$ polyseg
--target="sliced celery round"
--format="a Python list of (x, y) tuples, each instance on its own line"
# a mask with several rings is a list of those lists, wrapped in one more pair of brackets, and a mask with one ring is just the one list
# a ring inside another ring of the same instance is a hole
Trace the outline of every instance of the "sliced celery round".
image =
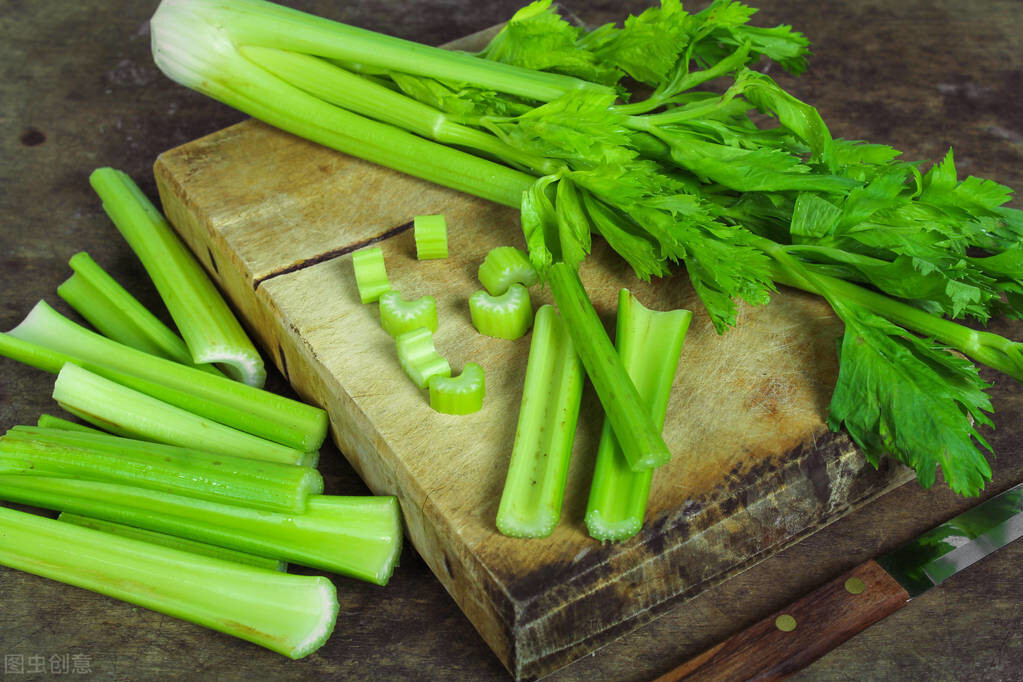
[(522, 337), (529, 329), (533, 321), (532, 306), (528, 290), (520, 284), (514, 283), (501, 295), (493, 296), (482, 290), (476, 291), (469, 299), (470, 314), (474, 326), (481, 334), (504, 339), (516, 339)]
[(380, 322), (384, 330), (393, 337), (397, 337), (404, 333), (424, 327), (434, 333), (438, 327), (438, 319), (435, 299), (431, 296), (424, 296), (413, 301), (405, 301), (396, 291), (390, 291), (381, 295), (379, 299)]
[(467, 362), (459, 376), (455, 377), (435, 375), (428, 382), (430, 402), (431, 407), (438, 412), (457, 415), (473, 413), (479, 411), (482, 407), (485, 391), (485, 380), (483, 368), (477, 363)]
[(376, 246), (362, 249), (352, 253), (352, 262), (361, 303), (376, 302), (382, 294), (392, 289), (387, 276), (382, 247)]
[(445, 217), (441, 215), (423, 215), (414, 217), (414, 237), (417, 253), (417, 259), (422, 260), (447, 258), (448, 254), (447, 228)]
[(538, 275), (525, 253), (515, 247), (509, 246), (501, 246), (490, 250), (478, 270), (478, 278), (483, 285), (491, 295), (499, 295), (504, 293), (513, 283), (517, 282), (525, 286), (531, 286), (538, 281)]
[(400, 366), (419, 388), (427, 388), (430, 379), (435, 376), (450, 376), (451, 371), (448, 361), (437, 353), (434, 346), (432, 332), (426, 328), (420, 328), (402, 334), (396, 338), (396, 345)]

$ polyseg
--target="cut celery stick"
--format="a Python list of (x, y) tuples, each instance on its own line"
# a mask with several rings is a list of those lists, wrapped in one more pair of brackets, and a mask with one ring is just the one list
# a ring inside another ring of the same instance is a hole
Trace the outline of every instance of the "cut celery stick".
[(319, 473), (310, 467), (274, 463), (109, 435), (35, 427), (15, 426), (0, 438), (0, 471), (6, 473), (79, 478), (120, 483), (231, 504), (282, 512), (303, 513), (309, 495), (323, 493), (323, 480)]
[(112, 483), (41, 476), (0, 475), (0, 499), (117, 522), (341, 574), (382, 585), (388, 581), (400, 556), (402, 540), (401, 514), (395, 497), (377, 497), (309, 496), (307, 512), (300, 514), (270, 512)]
[(448, 258), (447, 227), (445, 217), (441, 215), (421, 215), (414, 218), (414, 237), (418, 260), (437, 259)]
[[(656, 311), (645, 308), (628, 290), (622, 289), (619, 294), (616, 340), (617, 351), (645, 406), (649, 411), (657, 428), (662, 429), (673, 382), (682, 347), (692, 316), (689, 310)], [(620, 541), (632, 536), (641, 529), (654, 470), (635, 472), (630, 469), (609, 423), (605, 421), (598, 449), (585, 520), (590, 536), (602, 541)]]
[(464, 365), (461, 375), (454, 377), (435, 375), (428, 382), (430, 404), (432, 409), (441, 413), (457, 415), (472, 413), (481, 410), (485, 393), (485, 380), (483, 368), (479, 364), (470, 362)]
[(433, 376), (450, 376), (451, 370), (448, 361), (435, 351), (432, 332), (425, 328), (419, 328), (402, 334), (396, 338), (396, 347), (400, 366), (419, 388), (426, 389), (430, 380)]
[(387, 276), (385, 263), (381, 246), (362, 248), (352, 254), (352, 264), (361, 302), (366, 303), (378, 301), (381, 295), (391, 290), (391, 286)]
[(559, 519), (580, 404), (583, 381), (583, 370), (564, 322), (551, 305), (543, 305), (537, 311), (526, 369), (524, 385), (514, 444), (497, 516), (497, 528), (503, 534), (515, 537), (545, 537), (551, 534)]
[(379, 308), (381, 325), (386, 332), (394, 337), (419, 328), (427, 328), (432, 332), (436, 332), (438, 325), (436, 302), (432, 296), (424, 296), (412, 301), (405, 301), (400, 294), (394, 291), (389, 291), (379, 296)]
[(491, 295), (496, 296), (502, 294), (515, 282), (527, 287), (536, 283), (538, 279), (537, 273), (527, 256), (520, 250), (511, 246), (501, 246), (490, 250), (482, 263), (479, 267), (477, 275), (479, 280)]
[(68, 262), (75, 273), (57, 288), (58, 295), (62, 298), (96, 329), (109, 338), (142, 351), (211, 372), (220, 373), (212, 364), (195, 364), (185, 342), (120, 285), (85, 252), (78, 252)]
[(533, 321), (532, 303), (527, 289), (519, 283), (513, 283), (504, 293), (496, 296), (491, 295), (485, 290), (478, 290), (469, 297), (469, 306), (472, 323), (479, 333), (493, 337), (513, 340), (525, 335)]
[(238, 637), (298, 660), (319, 648), (332, 634), (338, 612), (336, 588), (326, 577), (279, 573), (98, 531), (11, 509), (0, 507), (0, 564), (120, 599)]
[(296, 449), (312, 452), (317, 450), (325, 439), (328, 422), (326, 412), (319, 408), (142, 352), (111, 340), (69, 320), (41, 300), (19, 325), (6, 334), (0, 334), (0, 354), (55, 374), (67, 363), (71, 362), (111, 380), (215, 421)]
[(254, 555), (187, 539), (103, 520), (62, 512), (57, 520), (63, 522), (121, 536), (140, 540), (205, 556), (212, 557), (273, 571), (286, 572), (288, 564), (279, 560)]
[(202, 450), (209, 452), (258, 460), (291, 464), (303, 464), (308, 459), (306, 453), (218, 423), (127, 387), (69, 363), (60, 370), (54, 386), (53, 397), (64, 409), (94, 425), (118, 435)]
[(92, 427), (55, 416), (47, 414), (41, 414), (37, 421), (37, 426), (41, 428), (70, 430), (88, 433), (104, 433), (100, 430)]

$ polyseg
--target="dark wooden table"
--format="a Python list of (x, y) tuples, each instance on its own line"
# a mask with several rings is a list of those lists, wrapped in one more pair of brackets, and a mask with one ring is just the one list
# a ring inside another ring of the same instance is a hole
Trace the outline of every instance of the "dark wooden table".
[[(0, 14), (0, 326), (9, 330), (41, 297), (62, 307), (54, 289), (68, 275), (67, 258), (84, 249), (154, 308), (157, 300), (135, 258), (105, 217), (86, 180), (93, 168), (107, 164), (124, 169), (154, 197), (151, 165), (160, 152), (242, 119), (238, 113), (170, 83), (151, 65), (147, 21), (157, 2), (6, 1)], [(808, 75), (783, 84), (819, 107), (835, 136), (881, 142), (903, 149), (908, 159), (937, 159), (953, 146), (960, 171), (1023, 188), (1023, 4), (1015, 0), (901, 0), (760, 0), (759, 25), (793, 24), (813, 40), (815, 54)], [(390, 585), (384, 589), (338, 578), (343, 613), (335, 635), (322, 650), (296, 663), (256, 647), (144, 609), (0, 567), (0, 657), (11, 680), (75, 671), (101, 678), (140, 679), (209, 676), (231, 679), (384, 678), (507, 679), (505, 671), (414, 552), (408, 548)], [(552, 676), (561, 680), (647, 680), (850, 567), (894, 546), (976, 502), (955, 497), (940, 483), (929, 491), (908, 484)], [(797, 676), (809, 680), (1023, 680), (1023, 543), (1017, 542), (932, 590), (901, 611), (846, 643)], [(338, 3), (311, 0), (289, 4), (358, 25), (438, 45), (510, 17), (519, 2), (451, 0)], [(997, 455), (988, 495), (1023, 480), (1023, 391), (1010, 378), (989, 371), (998, 429), (988, 435)], [(0, 375), (0, 427), (33, 422), (43, 411), (53, 411), (52, 376), (3, 360)], [(323, 459), (329, 492), (360, 495), (365, 489), (335, 450), (326, 448)], [(569, 2), (569, 7), (587, 24), (618, 20), (644, 2)], [(998, 320), (991, 329), (1023, 339), (1023, 325)], [(288, 391), (279, 376), (270, 377), (271, 388)]]

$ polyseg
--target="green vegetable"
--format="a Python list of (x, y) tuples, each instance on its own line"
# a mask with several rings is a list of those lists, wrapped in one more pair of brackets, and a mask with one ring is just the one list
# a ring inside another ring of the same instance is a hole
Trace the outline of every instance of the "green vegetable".
[[(622, 289), (619, 293), (616, 339), (617, 350), (644, 403), (659, 427), (663, 427), (669, 398), (681, 350), (692, 316), (689, 310), (656, 311), (645, 308), (628, 290)], [(638, 532), (642, 525), (654, 470), (635, 472), (630, 469), (609, 424), (605, 422), (601, 435), (585, 519), (590, 535), (602, 541), (624, 540)]]
[(396, 348), (400, 366), (419, 388), (426, 389), (432, 377), (439, 376), (448, 377), (452, 373), (448, 361), (437, 353), (434, 345), (432, 332), (428, 328), (422, 327), (404, 333), (396, 338)]
[(294, 659), (302, 658), (319, 648), (331, 636), (338, 613), (336, 589), (325, 577), (291, 575), (188, 552), (78, 526), (6, 508), (0, 507), (0, 564), (93, 591), (171, 615), (257, 644)]
[(101, 430), (52, 415), (46, 414), (41, 414), (37, 421), (37, 426), (41, 428), (52, 429), (59, 429), (75, 431), (87, 433), (104, 433)]
[(361, 302), (366, 303), (377, 301), (383, 294), (391, 290), (391, 285), (387, 276), (385, 263), (381, 246), (362, 248), (352, 254), (352, 263)]
[(317, 453), (305, 453), (215, 422), (122, 385), (69, 363), (62, 368), (55, 383), (53, 397), (65, 410), (103, 429), (122, 436), (198, 449), (221, 455), (288, 464), (314, 464)]
[(468, 300), (471, 319), (474, 326), (481, 334), (493, 337), (507, 339), (517, 339), (524, 335), (532, 324), (533, 310), (528, 290), (520, 284), (514, 283), (502, 295), (491, 296), (486, 290), (480, 290), (473, 293)]
[(262, 386), (266, 376), (263, 361), (228, 306), (195, 258), (157, 209), (125, 173), (111, 168), (99, 168), (90, 175), (90, 182), (103, 203), (104, 209), (139, 258), (156, 287), (185, 342), (195, 364), (218, 363), (234, 378), (252, 386)]
[(421, 260), (447, 258), (448, 254), (447, 227), (444, 215), (423, 215), (414, 217), (414, 237), (417, 253), (417, 258)]
[(545, 537), (551, 534), (559, 519), (580, 404), (583, 381), (583, 370), (565, 322), (550, 305), (543, 305), (536, 313), (514, 443), (496, 521), (498, 531), (512, 537)]
[(310, 495), (306, 512), (300, 514), (272, 512), (113, 483), (66, 478), (0, 474), (0, 499), (111, 521), (346, 575), (380, 585), (387, 583), (399, 558), (402, 542), (402, 522), (397, 500), (392, 497), (357, 497)]
[(432, 296), (424, 296), (412, 301), (405, 301), (398, 292), (388, 291), (380, 296), (379, 301), (380, 322), (384, 330), (393, 337), (397, 337), (405, 333), (422, 327), (436, 333), (438, 325), (436, 302)]
[(478, 270), (478, 278), (491, 296), (497, 296), (505, 293), (512, 284), (516, 282), (526, 287), (531, 286), (537, 282), (538, 278), (536, 271), (525, 254), (517, 248), (509, 246), (501, 246), (490, 250)]
[(473, 413), (481, 410), (485, 392), (485, 380), (483, 368), (477, 363), (468, 362), (464, 366), (461, 374), (456, 377), (437, 375), (432, 376), (428, 382), (430, 405), (437, 412), (456, 415)]
[(97, 433), (15, 426), (0, 438), (0, 473), (68, 477), (120, 483), (209, 500), (275, 511), (299, 513), (305, 511), (308, 495), (323, 493), (323, 480), (318, 472), (310, 467), (256, 461), (251, 459)]

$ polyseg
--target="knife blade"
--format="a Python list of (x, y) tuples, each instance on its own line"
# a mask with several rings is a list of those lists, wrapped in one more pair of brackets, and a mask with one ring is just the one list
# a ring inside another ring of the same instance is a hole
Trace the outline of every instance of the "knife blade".
[(730, 638), (707, 650), (659, 678), (655, 682), (674, 682), (678, 680), (779, 680), (799, 670), (862, 630), (904, 606), (912, 599), (1002, 547), (1023, 536), (1023, 482), (936, 526), (890, 553), (865, 562)]

